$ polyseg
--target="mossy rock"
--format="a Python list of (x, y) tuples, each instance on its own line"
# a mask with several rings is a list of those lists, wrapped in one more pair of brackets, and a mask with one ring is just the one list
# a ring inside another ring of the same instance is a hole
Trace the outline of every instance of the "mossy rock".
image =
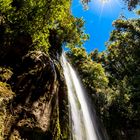
[[(32, 51), (22, 57), (22, 61), (19, 66), (15, 70), (13, 67), (13, 72), (9, 69), (1, 68), (1, 75), (2, 79), (0, 83), (0, 105), (2, 105), (2, 111), (0, 111), (1, 116), (0, 117), (1, 128), (0, 131), (0, 140), (5, 140), (3, 139), (12, 140), (24, 140), (22, 139), (31, 140), (68, 140), (69, 136), (69, 128), (68, 123), (69, 119), (68, 112), (68, 107), (67, 90), (62, 67), (60, 61), (40, 51)], [(8, 82), (9, 84), (5, 83)]]
[(13, 73), (10, 68), (0, 67), (0, 81), (4, 82), (8, 81), (11, 77)]
[(8, 101), (8, 100), (12, 99), (14, 94), (11, 89), (10, 85), (4, 82), (0, 82), (0, 103), (1, 105), (2, 100)]
[(0, 140), (1, 140), (5, 139), (2, 137), (4, 137), (5, 125), (6, 122), (5, 121), (6, 118), (9, 118), (9, 120), (11, 116), (7, 114), (7, 105), (9, 101), (13, 98), (14, 94), (11, 89), (9, 85), (6, 83), (0, 82)]

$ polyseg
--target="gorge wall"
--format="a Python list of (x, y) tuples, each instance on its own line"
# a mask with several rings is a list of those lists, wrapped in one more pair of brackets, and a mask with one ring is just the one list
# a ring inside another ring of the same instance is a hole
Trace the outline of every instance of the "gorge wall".
[(40, 51), (29, 51), (26, 55), (22, 56), (20, 63), (17, 64), (15, 60), (15, 65), (12, 64), (13, 67), (10, 67), (9, 62), (8, 65), (1, 65), (0, 70), (0, 109), (1, 107), (0, 114), (0, 118), (1, 122), (0, 123), (1, 128), (0, 130), (1, 136), (1, 140), (7, 139), (8, 140), (13, 140), (17, 139), (18, 140), (22, 139), (33, 140), (42, 140), (46, 139), (51, 140), (68, 139), (69, 132), (68, 123), (68, 111), (67, 90), (62, 69), (61, 65), (58, 59), (52, 55), (51, 53), (52, 57)]

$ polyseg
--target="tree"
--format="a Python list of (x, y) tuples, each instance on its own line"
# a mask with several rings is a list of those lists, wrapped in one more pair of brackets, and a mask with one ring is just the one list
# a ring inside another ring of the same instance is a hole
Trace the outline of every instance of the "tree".
[(101, 64), (96, 62), (91, 59), (90, 55), (87, 54), (85, 49), (82, 47), (72, 47), (67, 53), (68, 59), (69, 59), (71, 64), (75, 67), (85, 88), (89, 97), (91, 98), (94, 103), (92, 104), (96, 104), (96, 109), (97, 111), (100, 115), (101, 117), (103, 107), (104, 107), (106, 100), (106, 95), (105, 91), (108, 84), (108, 79), (105, 74), (105, 72)]
[(139, 58), (140, 50), (140, 19), (126, 19), (120, 18), (113, 22), (113, 24), (115, 28), (111, 33), (110, 35), (110, 39), (107, 43), (107, 50), (102, 52), (98, 52), (97, 48), (92, 52), (89, 55), (94, 62), (99, 63), (101, 64), (105, 71), (105, 73), (109, 81), (108, 85), (103, 92), (106, 96), (107, 97), (103, 99), (103, 102), (99, 97), (100, 103), (104, 102), (104, 106), (100, 106), (100, 110), (102, 110), (101, 115), (103, 121), (108, 131), (109, 136), (110, 135), (111, 139), (117, 139), (118, 135), (119, 135), (117, 132), (121, 133), (121, 131), (124, 132), (124, 135), (127, 135), (127, 129), (139, 129), (140, 127), (139, 123), (140, 121), (139, 117), (140, 113), (139, 103), (140, 99), (140, 89), (139, 85), (140, 81), (140, 56)]
[(135, 8), (136, 8), (136, 6), (140, 4), (140, 0), (124, 0), (124, 1), (128, 7), (129, 10), (131, 10)]
[(107, 76), (109, 80), (109, 87), (108, 87), (110, 90), (107, 95), (107, 108), (104, 108), (104, 112), (106, 112), (106, 114), (104, 114), (104, 122), (106, 122), (106, 125), (108, 129), (109, 133), (111, 133), (113, 140), (113, 136), (115, 136), (115, 131), (113, 130), (121, 130), (123, 131), (130, 128), (136, 129), (140, 127), (138, 124), (139, 124), (140, 120), (138, 116), (140, 115), (139, 101), (140, 99), (140, 89), (139, 85), (140, 79), (140, 57), (139, 59), (140, 49), (139, 47), (140, 43), (140, 19), (117, 19), (113, 24), (115, 27), (110, 36), (110, 40), (107, 44), (108, 50), (104, 53), (104, 57), (106, 61), (102, 61), (103, 66), (105, 69)]
[[(73, 17), (70, 11), (71, 1), (72, 0), (69, 0), (65, 2), (62, 0), (59, 1), (55, 0), (48, 0), (50, 1), (44, 0), (35, 0), (37, 1), (31, 0), (0, 0), (0, 27), (2, 31), (0, 36), (1, 40), (1, 47), (11, 48), (11, 46), (19, 48), (23, 48), (21, 47), (16, 47), (18, 46), (22, 46), (28, 50), (30, 49), (28, 48), (44, 50), (47, 54), (48, 53), (50, 49), (61, 50), (61, 48), (62, 44), (67, 43), (72, 44), (79, 45), (83, 43), (85, 38), (86, 38), (86, 34), (84, 33), (83, 26), (84, 23), (82, 19)], [(26, 38), (30, 38), (30, 41), (27, 41), (26, 40)], [(28, 44), (24, 44), (25, 42), (27, 42), (27, 43)], [(20, 40), (19, 38), (20, 35)]]

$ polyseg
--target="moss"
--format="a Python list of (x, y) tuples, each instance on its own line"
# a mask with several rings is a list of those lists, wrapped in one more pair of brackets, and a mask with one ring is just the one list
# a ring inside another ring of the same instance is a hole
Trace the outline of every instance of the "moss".
[[(6, 99), (6, 100), (8, 99), (15, 94), (12, 92), (10, 85), (4, 82), (0, 82), (0, 98), (1, 98), (0, 100), (4, 98), (4, 99)], [(8, 98), (6, 99), (6, 98)]]
[(0, 67), (0, 80), (4, 82), (8, 81), (11, 77), (13, 73), (10, 69), (11, 68), (8, 68)]
[(10, 137), (9, 140), (22, 140), (18, 131), (16, 130), (14, 130), (14, 131)]
[(61, 138), (61, 132), (60, 125), (59, 118), (57, 118), (56, 125), (57, 133), (56, 140), (60, 140)]
[(12, 99), (14, 94), (11, 89), (9, 85), (6, 83), (0, 82), (0, 140), (3, 140), (6, 123), (5, 120), (6, 118), (10, 118), (10, 117), (7, 113), (6, 106), (7, 108), (7, 103), (8, 103), (10, 99)]
[[(32, 140), (30, 139), (37, 140), (46, 140), (44, 139), (53, 140), (68, 140), (69, 138), (68, 114), (67, 101), (66, 87), (62, 69), (60, 62), (51, 58), (51, 57), (39, 51), (31, 51), (25, 56), (24, 56), (20, 65), (18, 65), (18, 69), (13, 68), (13, 72), (8, 69), (4, 71), (4, 68), (0, 68), (1, 74), (0, 85), (0, 140), (8, 139), (11, 140), (21, 140), (25, 139)], [(47, 104), (50, 110), (48, 114), (46, 113), (44, 108)], [(41, 121), (45, 119), (49, 121)], [(15, 94), (11, 91), (14, 90)], [(8, 82), (9, 84), (5, 83)], [(45, 124), (46, 126), (42, 125)], [(41, 114), (41, 116), (38, 115)]]
[(4, 113), (0, 111), (0, 140), (3, 140), (4, 132), (4, 125), (5, 113)]

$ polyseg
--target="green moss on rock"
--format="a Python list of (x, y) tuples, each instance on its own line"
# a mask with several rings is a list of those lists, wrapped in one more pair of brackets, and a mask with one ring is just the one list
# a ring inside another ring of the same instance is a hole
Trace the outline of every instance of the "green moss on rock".
[(4, 67), (0, 67), (0, 81), (6, 82), (7, 81), (10, 79), (13, 73), (10, 69)]
[(13, 98), (14, 94), (11, 89), (10, 87), (11, 86), (6, 83), (0, 82), (0, 140), (4, 140), (4, 136), (6, 124), (7, 123), (6, 120), (8, 117), (10, 120), (11, 116), (8, 114), (7, 109), (7, 105), (12, 98)]
[[(20, 65), (18, 65), (18, 69), (13, 67), (13, 73), (7, 70), (6, 72), (2, 73), (1, 77), (5, 77), (2, 80), (6, 82), (0, 82), (0, 100), (5, 99), (1, 102), (4, 103), (2, 112), (0, 112), (1, 116), (0, 118), (1, 126), (0, 134), (1, 134), (0, 140), (2, 140), (2, 138), (10, 140), (24, 140), (22, 139), (31, 140), (68, 140), (69, 136), (69, 132), (68, 123), (69, 119), (68, 114), (68, 108), (67, 93), (66, 86), (61, 64), (59, 60), (40, 51), (31, 51), (23, 57)], [(7, 102), (3, 102), (6, 98)], [(8, 82), (9, 84), (5, 83)]]

